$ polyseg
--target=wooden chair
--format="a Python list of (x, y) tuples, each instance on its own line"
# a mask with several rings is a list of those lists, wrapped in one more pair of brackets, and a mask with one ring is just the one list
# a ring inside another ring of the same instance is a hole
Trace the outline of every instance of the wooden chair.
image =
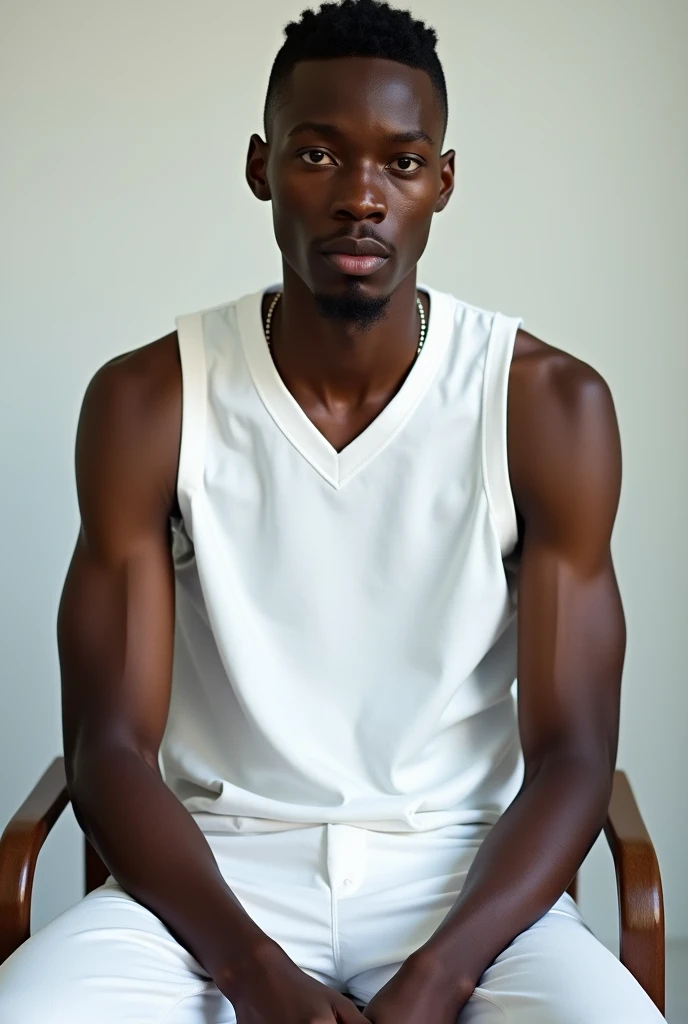
[[(625, 773), (617, 770), (614, 777), (613, 792), (604, 829), (613, 856), (617, 880), (620, 929), (620, 958), (663, 1014), (665, 994), (665, 935), (662, 885), (655, 851), (640, 814)], [(63, 758), (58, 756), (51, 764), (29, 796), (9, 822), (0, 840), (0, 964), (30, 936), (30, 910), (33, 880), (39, 852), (50, 830), (69, 801)], [(103, 883), (109, 873), (88, 840), (84, 836), (85, 874), (85, 892), (89, 892)], [(576, 877), (567, 890), (576, 899)]]

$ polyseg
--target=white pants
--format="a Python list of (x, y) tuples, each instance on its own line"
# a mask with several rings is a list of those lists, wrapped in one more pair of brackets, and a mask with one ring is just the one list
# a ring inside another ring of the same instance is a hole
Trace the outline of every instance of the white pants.
[[(250, 916), (278, 943), (304, 972), (364, 1005), (398, 969), (406, 957), (429, 938), (454, 904), (487, 828), (452, 826), (423, 833), (383, 833), (346, 825), (319, 825), (282, 832), (251, 835), (206, 834), (223, 875)], [(223, 1024), (235, 1023), (233, 1008), (192, 955), (177, 943), (161, 920), (126, 893), (112, 878), (30, 938), (0, 969), (0, 1024)], [(460, 1024), (654, 1024), (664, 1019), (629, 972), (587, 929), (574, 902), (566, 893), (548, 913), (514, 940), (487, 969), (459, 1018)]]

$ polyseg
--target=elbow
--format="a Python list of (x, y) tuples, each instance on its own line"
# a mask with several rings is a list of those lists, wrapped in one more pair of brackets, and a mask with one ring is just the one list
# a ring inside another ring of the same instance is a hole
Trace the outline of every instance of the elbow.
[(83, 831), (88, 832), (87, 822), (97, 808), (120, 796), (119, 789), (131, 776), (132, 768), (137, 778), (140, 768), (160, 776), (157, 752), (143, 750), (133, 743), (99, 737), (76, 743), (71, 751), (65, 753), (65, 765), (67, 788), (76, 818)]
[(606, 744), (558, 744), (539, 752), (537, 756), (525, 756), (523, 790), (547, 779), (555, 781), (569, 792), (574, 791), (582, 797), (584, 801), (596, 808), (599, 813), (601, 827), (604, 822), (612, 793), (614, 773), (614, 761), (610, 758)]

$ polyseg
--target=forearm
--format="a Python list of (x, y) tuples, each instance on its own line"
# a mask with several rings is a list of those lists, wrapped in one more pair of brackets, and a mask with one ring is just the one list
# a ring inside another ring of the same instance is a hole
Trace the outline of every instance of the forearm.
[(191, 952), (224, 991), (243, 962), (271, 947), (271, 941), (249, 917), (223, 878), (206, 839), (193, 818), (152, 767), (135, 751), (121, 746), (81, 754), (69, 788), (78, 822), (119, 884), (165, 923), (181, 944)]
[(540, 769), (524, 787), (482, 844), (472, 864), (459, 897), (442, 924), (420, 950), (421, 958), (436, 967), (446, 968), (448, 979), (455, 978), (460, 991), (470, 994), (484, 971), (513, 939), (547, 912), (566, 889), (603, 825), (610, 794), (611, 780), (604, 761), (572, 756), (554, 756), (544, 759)]

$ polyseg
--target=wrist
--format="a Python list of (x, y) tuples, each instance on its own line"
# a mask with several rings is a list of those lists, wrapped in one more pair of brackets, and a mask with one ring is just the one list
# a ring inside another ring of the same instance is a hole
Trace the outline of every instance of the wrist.
[(415, 952), (408, 960), (413, 960), (412, 969), (419, 977), (434, 985), (439, 985), (446, 991), (450, 991), (456, 1000), (457, 1012), (467, 1002), (479, 981), (482, 972), (476, 972), (454, 949), (428, 942)]
[(217, 970), (212, 973), (213, 979), (225, 996), (231, 1000), (231, 994), (237, 992), (240, 987), (243, 991), (254, 983), (260, 984), (260, 980), (266, 971), (270, 971), (276, 963), (287, 958), (287, 954), (278, 943), (263, 932), (259, 930), (244, 940), (239, 947), (224, 956)]

